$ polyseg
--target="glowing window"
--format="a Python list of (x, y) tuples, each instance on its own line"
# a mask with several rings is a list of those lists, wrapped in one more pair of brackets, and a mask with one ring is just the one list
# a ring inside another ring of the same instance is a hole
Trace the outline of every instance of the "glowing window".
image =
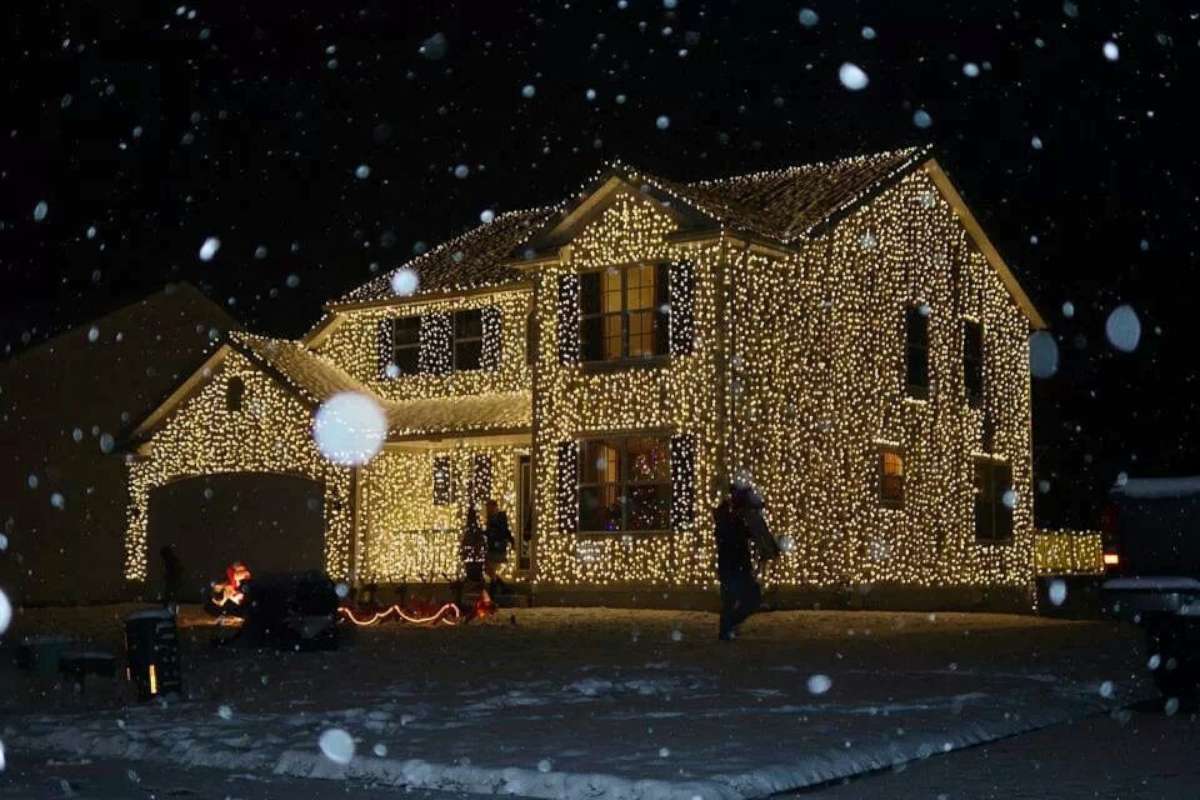
[(584, 362), (614, 361), (625, 359), (639, 359), (666, 355), (668, 351), (667, 284), (667, 266), (663, 264), (640, 264), (631, 266), (587, 273), (580, 276), (580, 354)]
[(879, 475), (879, 497), (881, 506), (889, 508), (903, 508), (905, 499), (905, 466), (903, 454), (896, 448), (884, 448), (880, 450)]
[(670, 529), (672, 485), (669, 438), (632, 436), (589, 440), (583, 442), (579, 474), (579, 529), (584, 532), (664, 531)]

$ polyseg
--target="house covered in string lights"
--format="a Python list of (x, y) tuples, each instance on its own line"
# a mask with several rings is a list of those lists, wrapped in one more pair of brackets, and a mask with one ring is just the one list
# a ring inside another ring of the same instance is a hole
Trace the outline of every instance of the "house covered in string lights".
[[(615, 164), (559, 205), (505, 213), (329, 303), (325, 317), (299, 342), (235, 333), (134, 432), (131, 444), (126, 577), (153, 581), (159, 546), (172, 542), (212, 561), (210, 575), (234, 558), (269, 569), (308, 565), (359, 583), (453, 582), (460, 574), (458, 547), (467, 507), (493, 496), (507, 505), (518, 546), (506, 569), (542, 594), (611, 599), (713, 589), (715, 576), (710, 512), (734, 478), (752, 481), (787, 552), (765, 568), (765, 581), (780, 590), (861, 590), (869, 585), (881, 605), (945, 604), (953, 592), (1027, 599), (1034, 572), (1028, 335), (1044, 321), (927, 149), (917, 148), (687, 184)], [(328, 461), (313, 442), (313, 414), (330, 398), (346, 391), (372, 397), (387, 415), (386, 444), (368, 462), (350, 467)]]

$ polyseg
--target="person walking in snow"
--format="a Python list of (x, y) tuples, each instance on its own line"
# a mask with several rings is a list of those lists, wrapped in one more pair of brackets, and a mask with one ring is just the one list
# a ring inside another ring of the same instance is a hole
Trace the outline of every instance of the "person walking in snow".
[(485, 571), (490, 580), (489, 591), (494, 595), (500, 590), (508, 589), (498, 575), (499, 566), (506, 562), (508, 547), (515, 544), (508, 522), (507, 514), (499, 508), (498, 502), (492, 498), (486, 501), (486, 532), (487, 549)]
[(745, 520), (746, 492), (744, 488), (731, 485), (729, 495), (714, 511), (714, 531), (717, 549), (717, 567), (721, 598), (721, 613), (719, 627), (719, 639), (725, 641), (734, 639), (736, 628), (757, 609), (761, 601), (761, 592), (754, 573), (751, 552), (751, 532)]

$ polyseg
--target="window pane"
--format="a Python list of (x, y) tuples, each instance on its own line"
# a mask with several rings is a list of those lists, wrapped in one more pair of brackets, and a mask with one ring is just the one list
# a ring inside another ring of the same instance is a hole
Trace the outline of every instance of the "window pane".
[(605, 348), (604, 343), (604, 317), (597, 316), (583, 318), (580, 322), (580, 356), (583, 361), (599, 361), (604, 359)]
[(580, 488), (580, 507), (579, 512), (580, 530), (602, 532), (619, 531), (621, 527), (621, 508), (618, 496), (618, 486), (614, 484), (603, 484), (598, 486), (588, 486)]
[(969, 320), (964, 322), (964, 381), (967, 398), (971, 405), (976, 406), (981, 402), (983, 391), (983, 338), (982, 327), (979, 323)]
[(482, 309), (471, 309), (473, 310), (455, 311), (454, 316), (454, 332), (456, 338), (477, 338), (483, 336)]
[(655, 312), (651, 310), (631, 312), (628, 316), (629, 332), (629, 357), (646, 357), (655, 355), (656, 351), (655, 324)]
[(401, 347), (396, 349), (393, 360), (400, 374), (416, 374), (419, 369), (419, 347)]
[(583, 314), (590, 314), (601, 313), (601, 273), (587, 273), (580, 276), (580, 309)]
[(616, 313), (614, 314), (606, 314), (603, 318), (603, 359), (608, 360), (619, 359), (623, 356), (622, 339), (622, 314)]
[(455, 342), (455, 368), (459, 370), (479, 370), (481, 365), (482, 345), (481, 339), (471, 341)]
[(669, 448), (669, 441), (665, 439), (636, 437), (626, 440), (627, 456), (627, 480), (635, 482), (670, 482)]
[(394, 321), (394, 331), (393, 342), (395, 346), (410, 345), (415, 345), (419, 344), (420, 326), (420, 317), (404, 317)]
[(656, 294), (655, 287), (656, 271), (655, 265), (640, 265), (627, 269), (627, 293), (626, 301), (628, 310), (649, 309), (655, 307)]
[(589, 440), (584, 442), (583, 453), (583, 460), (581, 466), (581, 483), (591, 483), (617, 482), (619, 474), (619, 451), (616, 444), (602, 440)]
[(606, 313), (618, 312), (622, 310), (621, 289), (621, 282), (622, 278), (621, 271), (616, 269), (610, 269), (602, 273), (603, 278), (602, 303), (601, 310)]
[(670, 484), (652, 484), (650, 485), (629, 485), (628, 490), (628, 529), (641, 531), (652, 530), (668, 530), (670, 526)]
[(902, 456), (896, 451), (883, 451), (882, 456), (883, 474), (891, 476), (903, 476), (904, 473), (903, 460)]
[(928, 315), (922, 313), (920, 308), (912, 307), (906, 311), (906, 362), (907, 382), (910, 396), (927, 398), (929, 381), (928, 344)]

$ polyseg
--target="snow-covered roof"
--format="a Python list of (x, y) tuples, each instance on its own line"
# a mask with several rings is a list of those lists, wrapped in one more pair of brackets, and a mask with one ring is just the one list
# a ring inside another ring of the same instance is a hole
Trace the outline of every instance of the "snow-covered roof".
[[(624, 174), (677, 199), (716, 222), (786, 244), (807, 236), (822, 222), (854, 206), (893, 179), (917, 165), (929, 154), (926, 146), (909, 148), (717, 179), (679, 183), (615, 163), (608, 172)], [(419, 277), (418, 295), (457, 292), (521, 281), (525, 277), (510, 264), (520, 247), (569, 210), (566, 202), (554, 205), (505, 213), (366, 283), (329, 303), (329, 307), (393, 300), (392, 276), (401, 269), (413, 270)]]
[(388, 421), (390, 438), (415, 438), (427, 435), (453, 433), (518, 432), (531, 428), (532, 400), (530, 392), (519, 392), (396, 401), (381, 397), (369, 387), (351, 376), (327, 358), (309, 349), (299, 342), (241, 333), (230, 336), (230, 343), (302, 397), (310, 405), (318, 405), (337, 393), (349, 391), (372, 396), (384, 410)]
[(1150, 478), (1130, 478), (1112, 488), (1111, 493), (1134, 499), (1177, 498), (1192, 496), (1200, 496), (1200, 476), (1188, 477)]

